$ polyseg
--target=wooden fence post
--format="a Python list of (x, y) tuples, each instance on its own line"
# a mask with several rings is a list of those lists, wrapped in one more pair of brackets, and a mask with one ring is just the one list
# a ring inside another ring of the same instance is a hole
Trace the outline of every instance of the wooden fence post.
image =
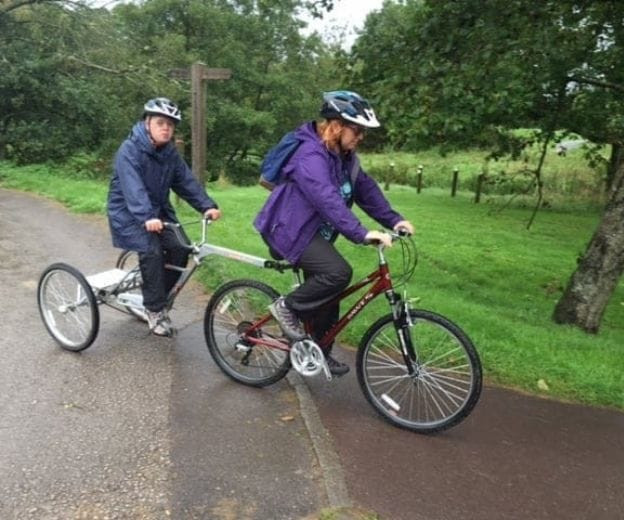
[(452, 187), (451, 192), (451, 196), (455, 198), (458, 182), (458, 169), (456, 166), (453, 171)]
[(486, 174), (482, 173), (478, 175), (477, 179), (477, 183), (475, 197), (475, 204), (480, 202), (481, 193), (482, 189), (483, 182), (485, 178), (485, 175)]
[(418, 167), (417, 174), (417, 193), (420, 194), (421, 192), (422, 187), (423, 169), (423, 165), (419, 165)]

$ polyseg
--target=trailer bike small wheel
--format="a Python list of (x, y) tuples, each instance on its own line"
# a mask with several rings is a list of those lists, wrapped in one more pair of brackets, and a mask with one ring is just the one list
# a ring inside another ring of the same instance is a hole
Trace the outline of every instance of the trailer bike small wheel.
[[(134, 288), (123, 291), (125, 295), (133, 295), (142, 302), (142, 292), (141, 285), (142, 281), (139, 266), (139, 262), (138, 253), (135, 251), (123, 250), (119, 256), (116, 263), (116, 268), (129, 272), (136, 272), (137, 282)], [(128, 305), (124, 307), (127, 311), (138, 319), (145, 322), (147, 321), (147, 317), (145, 311), (139, 309), (139, 308)]]
[(45, 326), (49, 333), (64, 349), (72, 351), (82, 351), (91, 345), (97, 335), (99, 327), (99, 311), (96, 299), (90, 286), (85, 278), (78, 270), (67, 264), (61, 263), (56, 263), (49, 266), (42, 274), (39, 281), (37, 294), (39, 311)]
[[(290, 368), (289, 352), (284, 348), (283, 337), (280, 327), (269, 313), (268, 306), (279, 296), (277, 292), (266, 284), (252, 280), (234, 280), (223, 285), (215, 291), (206, 308), (204, 323), (204, 333), (208, 349), (218, 367), (228, 376), (236, 381), (250, 386), (261, 387), (277, 382), (284, 377)], [(261, 326), (257, 325), (263, 318), (267, 319)]]
[(370, 327), (364, 336), (359, 347), (356, 361), (358, 380), (363, 393), (378, 413), (396, 426), (422, 433), (432, 433), (452, 427), (467, 417), (478, 401), (482, 385), (482, 372), (479, 357), (470, 339), (459, 327), (443, 316), (425, 310), (412, 310), (404, 328), (406, 348), (414, 350), (407, 363), (402, 351), (397, 328), (392, 315), (382, 317)]

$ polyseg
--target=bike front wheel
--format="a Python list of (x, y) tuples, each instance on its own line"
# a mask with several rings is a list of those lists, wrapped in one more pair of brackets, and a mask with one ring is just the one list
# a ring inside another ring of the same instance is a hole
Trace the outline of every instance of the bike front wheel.
[(85, 278), (78, 270), (67, 264), (57, 263), (49, 266), (42, 274), (39, 281), (37, 294), (39, 311), (46, 328), (51, 335), (64, 349), (72, 351), (81, 351), (90, 346), (96, 337), (99, 327), (99, 309), (93, 291)]
[(215, 362), (224, 373), (236, 381), (250, 386), (261, 387), (277, 382), (285, 376), (290, 367), (290, 360), (287, 344), (283, 342), (282, 332), (276, 321), (272, 317), (257, 327), (258, 322), (270, 316), (267, 306), (280, 295), (266, 284), (252, 280), (234, 280), (223, 285), (215, 291), (207, 306), (204, 321), (204, 333), (208, 349)]
[(477, 352), (468, 336), (456, 325), (443, 316), (423, 310), (411, 310), (409, 324), (404, 329), (407, 349), (413, 349), (414, 354), (407, 363), (402, 351), (396, 326), (392, 315), (385, 316), (372, 325), (362, 339), (357, 355), (357, 375), (360, 386), (367, 399), (379, 414), (396, 426), (422, 433), (431, 433), (447, 429), (457, 424), (469, 415), (479, 399), (482, 385), (482, 374), (481, 365)]

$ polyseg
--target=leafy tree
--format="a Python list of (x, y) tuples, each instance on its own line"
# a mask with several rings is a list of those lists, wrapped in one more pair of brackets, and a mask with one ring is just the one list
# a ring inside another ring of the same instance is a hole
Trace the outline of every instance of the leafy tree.
[(110, 80), (113, 69), (106, 66), (111, 58), (97, 67), (88, 66), (87, 57), (105, 56), (108, 47), (111, 56), (120, 56), (113, 49), (114, 40), (108, 36), (106, 23), (111, 15), (105, 10), (94, 10), (74, 2), (69, 9), (65, 2), (32, 2), (31, 5), (22, 5), (0, 18), (3, 28), (0, 37), (2, 47), (3, 73), (0, 79), (0, 157), (8, 157), (23, 162), (38, 162), (65, 158), (78, 150), (98, 148), (110, 135), (111, 126), (123, 115), (123, 108), (111, 98), (111, 91), (124, 89)]
[[(555, 321), (575, 324), (587, 331), (597, 331), (604, 308), (624, 269), (624, 230), (620, 216), (624, 202), (621, 174), (621, 149), (624, 136), (624, 71), (620, 65), (624, 58), (624, 3), (613, 0), (547, 0), (540, 2), (525, 0), (458, 0), (451, 2), (405, 0), (399, 4), (387, 1), (381, 12), (368, 16), (364, 30), (353, 49), (351, 77), (361, 84), (368, 83), (388, 123), (388, 136), (393, 144), (410, 148), (425, 146), (496, 146), (496, 153), (518, 153), (526, 143), (516, 137), (511, 130), (521, 127), (537, 129), (532, 138), (542, 143), (544, 153), (558, 131), (575, 133), (594, 143), (611, 146), (612, 156), (608, 177), (612, 184), (611, 197), (600, 225), (555, 311)], [(535, 170), (535, 187), (541, 196), (540, 162)]]
[[(11, 9), (1, 4), (3, 56), (8, 72), (0, 78), (0, 155), (29, 162), (64, 158), (81, 149), (101, 150), (110, 156), (134, 120), (140, 118), (142, 105), (149, 96), (166, 95), (179, 102), (187, 116), (190, 103), (189, 82), (172, 79), (171, 69), (188, 68), (194, 61), (204, 61), (208, 66), (231, 68), (235, 74), (231, 81), (210, 84), (207, 97), (209, 154), (216, 172), (235, 161), (244, 166), (252, 156), (259, 155), (286, 130), (316, 111), (320, 92), (330, 80), (331, 62), (326, 46), (316, 37), (302, 38), (297, 14), (306, 8), (318, 13), (332, 7), (329, 0), (150, 0), (140, 3), (119, 4), (111, 11), (89, 7), (87, 3), (11, 0)], [(189, 135), (188, 118), (184, 118), (180, 133)], [(255, 181), (258, 173), (248, 167), (249, 179)]]

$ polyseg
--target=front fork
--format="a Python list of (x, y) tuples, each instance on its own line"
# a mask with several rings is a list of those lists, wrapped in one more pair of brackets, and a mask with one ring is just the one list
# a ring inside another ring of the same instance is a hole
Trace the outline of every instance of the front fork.
[(403, 358), (409, 374), (414, 375), (417, 373), (418, 359), (412, 340), (412, 336), (410, 333), (410, 329), (413, 325), (410, 312), (411, 306), (409, 300), (404, 293), (403, 297), (393, 290), (385, 293), (392, 311), (394, 324)]

